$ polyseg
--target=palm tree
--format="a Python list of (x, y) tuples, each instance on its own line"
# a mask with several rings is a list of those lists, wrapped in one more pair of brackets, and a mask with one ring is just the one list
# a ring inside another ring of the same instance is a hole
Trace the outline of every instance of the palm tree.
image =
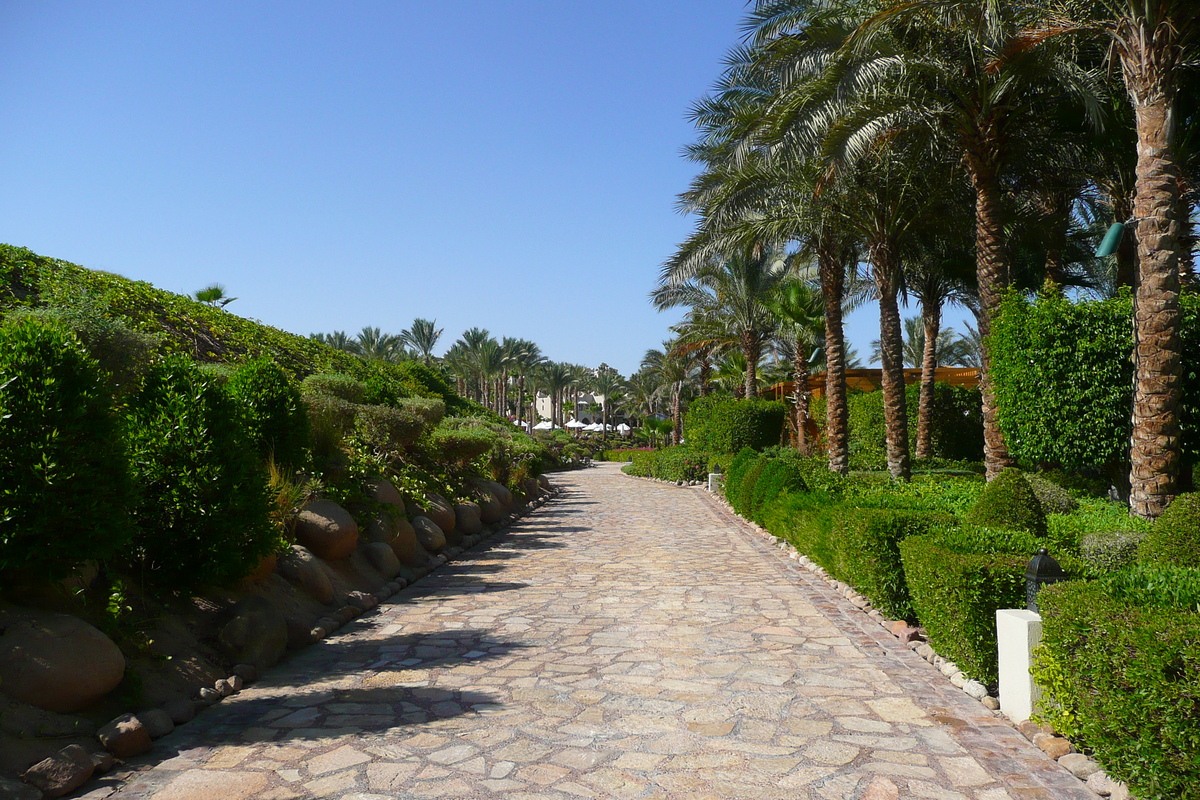
[(309, 338), (331, 347), (335, 349), (361, 355), (361, 349), (357, 341), (353, 339), (344, 331), (335, 331), (329, 334), (319, 333), (312, 333)]
[[(536, 368), (545, 361), (538, 346), (533, 341), (521, 339), (514, 342), (510, 350), (509, 359), (509, 366), (512, 372), (517, 376), (518, 398), (516, 405), (517, 423), (523, 422), (527, 381), (531, 379), (535, 373)], [(530, 430), (537, 421), (536, 416), (536, 389), (533, 393), (533, 407), (530, 419)]]
[(687, 353), (681, 352), (674, 341), (663, 342), (663, 349), (651, 349), (647, 351), (641, 363), (641, 369), (652, 377), (656, 386), (656, 394), (669, 397), (669, 413), (672, 425), (671, 443), (678, 446), (683, 439), (682, 420), (682, 407), (685, 391), (692, 379), (693, 365)]
[(216, 308), (223, 308), (239, 298), (227, 296), (225, 288), (222, 284), (217, 283), (213, 283), (202, 289), (195, 292), (193, 296), (196, 300)]
[(758, 393), (756, 369), (766, 345), (774, 334), (778, 321), (766, 305), (786, 275), (786, 262), (783, 252), (777, 247), (757, 245), (725, 256), (713, 259), (685, 283), (662, 282), (652, 294), (652, 301), (659, 310), (686, 305), (708, 320), (726, 331), (727, 341), (740, 347), (746, 361), (744, 385), (746, 397), (756, 397)]
[(401, 332), (400, 336), (402, 343), (414, 350), (426, 365), (430, 364), (433, 360), (433, 351), (444, 330), (436, 327), (436, 320), (428, 320), (421, 318), (416, 318), (408, 329)]
[(364, 358), (392, 362), (406, 360), (407, 353), (404, 348), (398, 335), (384, 333), (377, 327), (365, 326), (356, 337), (357, 350)]
[(1131, 449), (1131, 509), (1138, 517), (1157, 518), (1177, 492), (1180, 463), (1180, 423), (1183, 352), (1179, 329), (1181, 320), (1180, 297), (1186, 217), (1180, 184), (1186, 172), (1177, 147), (1177, 106), (1185, 68), (1193, 64), (1200, 41), (1200, 18), (1193, 0), (1063, 0), (1056, 8), (1058, 15), (1044, 27), (1088, 32), (1108, 38), (1115, 53), (1134, 114), (1137, 143), (1133, 213), (1137, 245), (1138, 276), (1134, 304), (1135, 375)]
[(807, 438), (807, 426), (809, 419), (809, 374), (812, 359), (810, 355), (812, 348), (823, 335), (824, 322), (818, 290), (814, 289), (812, 283), (792, 276), (780, 288), (777, 297), (767, 305), (782, 322), (781, 331), (791, 349), (792, 369), (794, 421), (796, 432), (795, 447), (801, 453), (806, 455), (810, 447)]
[(562, 407), (562, 394), (572, 383), (574, 379), (574, 371), (571, 365), (561, 362), (547, 362), (541, 372), (542, 382), (551, 400), (551, 423), (557, 427), (561, 427), (565, 424)]
[(621, 375), (614, 369), (603, 363), (596, 370), (590, 384), (593, 392), (601, 396), (602, 430), (602, 441), (607, 442), (609, 410), (621, 390), (625, 389), (625, 382)]

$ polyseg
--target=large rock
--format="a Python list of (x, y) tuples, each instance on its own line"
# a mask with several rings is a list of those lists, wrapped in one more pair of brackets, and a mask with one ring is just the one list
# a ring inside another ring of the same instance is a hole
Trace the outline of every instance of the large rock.
[(472, 502), (458, 503), (454, 507), (456, 519), (456, 529), (465, 535), (479, 535), (483, 529), (479, 506)]
[(537, 478), (538, 483), (541, 488), (547, 492), (552, 491), (553, 487), (548, 477), (544, 475), (539, 475)]
[(441, 528), (428, 517), (418, 516), (411, 520), (418, 541), (425, 550), (431, 553), (436, 553), (446, 547), (446, 538)]
[(21, 703), (17, 703), (0, 712), (0, 730), (24, 739), (37, 739), (91, 736), (97, 727), (86, 716), (61, 714)]
[(62, 614), (6, 606), (0, 608), (0, 691), (21, 702), (54, 712), (69, 713), (86, 709), (120, 684), (126, 664), (120, 649), (100, 631), (78, 618)]
[(218, 646), (231, 662), (252, 664), (260, 672), (278, 662), (286, 649), (288, 641), (288, 629), (286, 619), (270, 602), (257, 595), (251, 595), (237, 602), (229, 612), (229, 620), (221, 629), (217, 637)]
[(0, 800), (42, 800), (44, 795), (41, 790), (25, 783), (0, 776)]
[(448, 534), (454, 530), (456, 522), (455, 512), (452, 505), (447, 500), (436, 494), (430, 493), (425, 495), (425, 500), (424, 504), (425, 516), (431, 520), (441, 529), (444, 534)]
[(92, 775), (95, 767), (91, 755), (80, 745), (72, 744), (55, 754), (32, 766), (21, 775), (22, 779), (43, 792), (46, 797), (55, 798), (67, 794), (85, 783)]
[(380, 479), (367, 482), (367, 495), (377, 502), (383, 503), (394, 506), (401, 512), (405, 512), (405, 502), (403, 497), (390, 481)]
[(483, 481), (483, 484), (501, 504), (506, 509), (512, 506), (514, 499), (511, 492), (507, 487), (500, 483), (495, 481)]
[(122, 759), (132, 757), (148, 751), (152, 746), (149, 733), (137, 717), (131, 714), (125, 714), (113, 720), (101, 728), (97, 733), (97, 737), (101, 744), (114, 755)]
[(482, 522), (488, 525), (498, 523), (504, 516), (504, 508), (497, 498), (486, 487), (478, 486), (475, 492)]
[(390, 544), (401, 564), (413, 567), (425, 567), (429, 559), (429, 553), (421, 545), (414, 527), (407, 519), (401, 518), (395, 520), (396, 536)]
[(370, 565), (385, 578), (389, 580), (399, 574), (401, 567), (400, 562), (392, 548), (389, 544), (381, 542), (367, 542), (359, 546)]
[(522, 491), (527, 501), (535, 499), (541, 494), (541, 490), (536, 478), (526, 478), (522, 485)]
[(174, 730), (175, 724), (170, 714), (166, 710), (155, 708), (140, 712), (136, 715), (138, 719), (146, 729), (151, 739), (157, 739), (169, 734)]
[(300, 545), (293, 545), (290, 552), (280, 557), (277, 566), (277, 573), (306, 592), (320, 603), (327, 605), (333, 601), (334, 593), (332, 584), (324, 569), (315, 556), (306, 548)]
[(358, 542), (358, 526), (349, 512), (335, 503), (323, 499), (307, 504), (298, 515), (295, 527), (295, 533), (297, 541), (318, 557), (330, 561), (334, 561), (346, 558), (353, 552)]

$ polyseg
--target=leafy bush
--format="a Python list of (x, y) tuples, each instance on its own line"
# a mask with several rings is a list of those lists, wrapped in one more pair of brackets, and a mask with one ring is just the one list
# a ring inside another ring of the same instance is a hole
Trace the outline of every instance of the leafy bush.
[(745, 447), (739, 451), (731, 462), (725, 478), (724, 487), (724, 495), (726, 500), (731, 506), (736, 508), (739, 498), (739, 494), (743, 479), (751, 464), (757, 460), (759, 454), (751, 448)]
[(753, 490), (772, 458), (763, 454), (759, 455), (746, 469), (737, 491), (737, 502), (730, 501), (735, 512), (744, 517), (750, 518), (753, 498)]
[(310, 375), (303, 380), (301, 385), (303, 393), (307, 396), (312, 395), (337, 398), (355, 404), (359, 404), (365, 401), (367, 389), (363, 382), (343, 374), (327, 373)]
[(654, 451), (635, 453), (631, 464), (621, 468), (625, 473), (639, 477), (651, 477), (674, 482), (688, 482), (706, 479), (707, 461), (705, 455), (685, 446), (677, 446)]
[[(1118, 467), (1127, 461), (1132, 399), (1132, 307), (1128, 295), (1105, 301), (1073, 302), (1057, 296), (1045, 296), (1032, 303), (1015, 294), (1006, 299), (992, 324), (990, 344), (992, 355), (991, 379), (996, 393), (999, 418), (1009, 449), (1015, 457), (1030, 463), (1054, 462), (1070, 469)], [(1182, 416), (1184, 460), (1194, 464), (1200, 451), (1200, 372), (1184, 370)], [(1186, 353), (1200, 351), (1200, 294), (1186, 293), (1180, 297), (1183, 316), (1180, 331)]]
[(295, 468), (302, 467), (308, 458), (309, 440), (308, 418), (297, 385), (282, 368), (269, 359), (254, 359), (244, 364), (235, 371), (226, 385), (226, 390), (240, 405), (250, 438), (263, 459), (270, 459), (278, 465)]
[(396, 407), (388, 405), (364, 405), (355, 406), (354, 432), (358, 438), (380, 456), (390, 460), (397, 457), (406, 448), (414, 444), (427, 429), (425, 417), (414, 409)]
[[(931, 412), (931, 457), (938, 460), (975, 462), (983, 457), (983, 434), (981, 398), (978, 390), (938, 382), (934, 388)], [(881, 470), (886, 466), (886, 430), (882, 391), (868, 392), (851, 392), (847, 398), (849, 445), (852, 469)], [(919, 418), (920, 385), (915, 383), (906, 386), (909, 443), (915, 448)], [(818, 425), (823, 427), (825, 421), (821, 418)]]
[(1141, 556), (1144, 560), (1165, 566), (1200, 567), (1200, 493), (1192, 493), (1178, 496), (1154, 524), (1142, 546)]
[(1113, 573), (1133, 564), (1136, 560), (1138, 548), (1147, 535), (1143, 532), (1135, 531), (1107, 531), (1085, 534), (1080, 540), (1080, 557), (1091, 574), (1098, 575)]
[(37, 319), (21, 319), (0, 325), (0, 572), (10, 581), (18, 576), (58, 579), (84, 560), (106, 560), (123, 550), (133, 534), (128, 508), (132, 501), (129, 465), (119, 426), (95, 362), (86, 354), (77, 339), (64, 329)]
[(623, 462), (632, 461), (634, 456), (639, 454), (651, 452), (651, 448), (624, 448), (620, 449), (606, 449), (601, 451), (596, 456), (596, 460), (608, 462)]
[(443, 459), (461, 467), (487, 453), (494, 443), (497, 436), (494, 432), (480, 428), (457, 430), (438, 428), (430, 433), (430, 440), (433, 450)]
[(965, 518), (966, 522), (983, 527), (1008, 528), (1025, 531), (1044, 537), (1047, 533), (1046, 515), (1034, 491), (1019, 469), (1009, 467), (1005, 469), (987, 485)]
[(965, 527), (956, 530), (909, 537), (900, 541), (899, 548), (913, 608), (917, 617), (926, 628), (934, 648), (980, 682), (991, 683), (997, 681), (995, 610), (1005, 608), (1022, 608), (1025, 604), (1025, 569), (1030, 558), (1042, 543), (1025, 531)]
[(769, 458), (766, 463), (757, 481), (751, 489), (751, 500), (748, 512), (751, 519), (762, 525), (764, 513), (769, 504), (785, 492), (803, 491), (807, 489), (802, 473), (792, 458)]
[(245, 432), (237, 403), (209, 380), (187, 359), (172, 356), (150, 370), (140, 391), (132, 397), (128, 411), (129, 436), (134, 473), (140, 496), (134, 515), (139, 527), (135, 540), (135, 558), (145, 582), (162, 591), (177, 592), (204, 584), (227, 584), (248, 574), (261, 558), (280, 546), (280, 532), (270, 524), (271, 505), (266, 486), (266, 475)]
[(1093, 750), (1095, 758), (1110, 776), (1123, 781), (1143, 800), (1197, 800), (1200, 796), (1200, 727), (1196, 722), (1200, 699), (1200, 569), (1140, 567), (1095, 582), (1072, 581), (1048, 587), (1038, 596), (1044, 628), (1033, 675), (1043, 687), (1043, 716), (1078, 745)]
[(1025, 476), (1040, 504), (1045, 514), (1068, 514), (1076, 510), (1080, 504), (1066, 489), (1051, 481), (1037, 474), (1026, 474)]
[(694, 399), (685, 415), (684, 429), (688, 445), (694, 449), (711, 453), (735, 453), (746, 447), (760, 451), (780, 443), (786, 409), (782, 402), (757, 399), (738, 400), (730, 396), (713, 394)]
[(1086, 498), (1080, 501), (1079, 507), (1070, 514), (1052, 514), (1047, 516), (1048, 546), (1054, 554), (1061, 552), (1075, 553), (1081, 550), (1084, 540), (1088, 535), (1121, 531), (1146, 533), (1150, 528), (1150, 523), (1145, 520), (1131, 516), (1126, 505), (1106, 500)]

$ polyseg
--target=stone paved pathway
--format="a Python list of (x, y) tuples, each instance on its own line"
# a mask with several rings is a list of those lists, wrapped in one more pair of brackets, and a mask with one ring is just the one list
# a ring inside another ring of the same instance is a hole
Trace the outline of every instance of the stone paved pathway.
[(564, 800), (573, 798), (787, 798), (791, 800), (1036, 800), (1095, 800), (1081, 784), (808, 572), (802, 571), (698, 489), (684, 489), (628, 478), (612, 464), (555, 478), (567, 490), (559, 499), (268, 674), (256, 684), (158, 742), (140, 770), (121, 783), (92, 789), (115, 800), (473, 798)]

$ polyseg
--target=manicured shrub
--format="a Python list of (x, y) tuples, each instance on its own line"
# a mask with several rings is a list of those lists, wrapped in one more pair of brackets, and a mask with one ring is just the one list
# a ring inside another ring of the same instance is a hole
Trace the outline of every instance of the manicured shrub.
[(739, 451), (731, 462), (725, 478), (724, 487), (724, 495), (726, 500), (732, 507), (736, 508), (742, 481), (751, 464), (755, 462), (758, 456), (758, 452), (746, 446)]
[(305, 377), (301, 384), (302, 391), (306, 396), (315, 395), (338, 398), (345, 401), (356, 404), (364, 402), (367, 390), (364, 383), (344, 374), (316, 374)]
[(366, 444), (377, 454), (386, 458), (395, 458), (406, 448), (414, 444), (427, 429), (424, 417), (411, 409), (399, 408), (387, 405), (357, 405), (355, 409), (354, 431), (359, 440)]
[(610, 462), (626, 462), (631, 461), (635, 455), (651, 452), (650, 448), (623, 448), (619, 449), (606, 449), (601, 451), (596, 455), (595, 459), (599, 461)]
[(753, 499), (753, 491), (761, 476), (772, 458), (760, 453), (755, 460), (749, 464), (742, 478), (737, 493), (737, 501), (731, 503), (735, 511), (743, 517), (749, 518)]
[(263, 459), (270, 459), (279, 465), (292, 468), (302, 467), (308, 459), (309, 441), (308, 417), (298, 388), (287, 372), (271, 360), (263, 358), (249, 361), (238, 368), (229, 379), (225, 389), (240, 405), (249, 436)]
[(986, 485), (975, 504), (968, 513), (964, 521), (982, 527), (1008, 528), (1025, 531), (1040, 536), (1045, 536), (1047, 532), (1046, 516), (1034, 491), (1020, 470), (1011, 467), (1004, 470)]
[(160, 591), (179, 592), (204, 584), (227, 584), (247, 575), (263, 557), (280, 546), (280, 532), (270, 524), (271, 508), (264, 469), (245, 430), (238, 405), (222, 388), (213, 384), (187, 359), (172, 356), (150, 370), (140, 391), (131, 398), (128, 414), (129, 441), (139, 497), (134, 516), (138, 524), (134, 556), (144, 581)]
[(735, 453), (746, 447), (757, 450), (780, 444), (786, 407), (782, 402), (757, 399), (738, 400), (730, 396), (713, 394), (695, 399), (690, 405), (684, 420), (684, 432), (689, 447), (711, 453)]
[(0, 325), (0, 574), (2, 583), (21, 577), (59, 579), (85, 560), (106, 560), (124, 550), (133, 532), (128, 510), (132, 500), (129, 464), (119, 425), (96, 363), (84, 351), (77, 339), (63, 328), (35, 319), (22, 319)]
[(706, 477), (706, 459), (704, 455), (684, 446), (679, 446), (656, 451), (635, 453), (631, 464), (621, 468), (625, 473), (640, 477), (651, 477), (674, 482), (686, 482), (702, 480)]
[(1042, 543), (1027, 532), (1011, 530), (966, 527), (956, 530), (909, 537), (900, 541), (899, 548), (913, 608), (919, 621), (926, 627), (931, 643), (938, 652), (956, 663), (970, 676), (986, 684), (997, 681), (995, 610), (1005, 608), (1023, 608), (1025, 604), (1025, 571), (1028, 561)]
[[(978, 390), (938, 382), (934, 388), (931, 410), (931, 456), (934, 461), (975, 462), (983, 458), (983, 434), (981, 398)], [(878, 470), (886, 467), (886, 428), (882, 391), (851, 392), (847, 399), (849, 437), (848, 442), (852, 468), (860, 470)], [(915, 453), (919, 416), (920, 385), (914, 382), (906, 386), (909, 442)], [(824, 419), (818, 422), (823, 427)]]
[(1114, 573), (1135, 563), (1139, 546), (1144, 541), (1146, 533), (1138, 531), (1107, 531), (1085, 534), (1080, 540), (1080, 557), (1092, 575), (1102, 575)]
[(1080, 504), (1065, 488), (1035, 473), (1024, 475), (1025, 478), (1030, 485), (1045, 514), (1068, 514), (1076, 510)]
[(1178, 496), (1152, 527), (1140, 551), (1143, 560), (1165, 566), (1200, 567), (1200, 493), (1191, 493)]
[(1140, 567), (1094, 582), (1073, 581), (1048, 587), (1038, 596), (1044, 628), (1034, 674), (1043, 689), (1043, 716), (1078, 746), (1088, 748), (1109, 775), (1128, 784), (1133, 794), (1145, 800), (1197, 800), (1200, 796), (1200, 729), (1196, 719), (1200, 705), (1200, 569)]
[(802, 474), (793, 459), (783, 457), (769, 458), (752, 490), (750, 506), (748, 510), (749, 517), (762, 525), (764, 512), (768, 505), (783, 493), (808, 490)]
[(484, 429), (472, 429), (456, 430), (437, 428), (430, 433), (430, 441), (433, 451), (438, 457), (461, 467), (487, 453), (493, 445), (497, 434)]

